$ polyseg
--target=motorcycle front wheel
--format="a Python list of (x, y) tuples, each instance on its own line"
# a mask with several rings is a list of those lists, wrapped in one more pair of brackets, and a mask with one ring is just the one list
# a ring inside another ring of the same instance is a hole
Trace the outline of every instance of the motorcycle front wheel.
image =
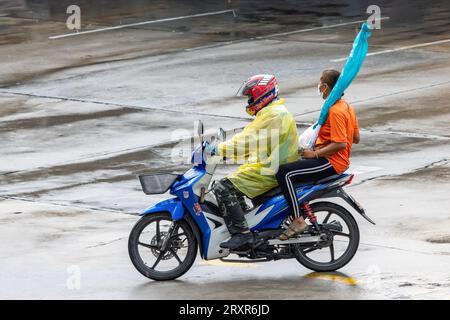
[(344, 208), (333, 203), (325, 202), (319, 202), (310, 205), (316, 217), (319, 225), (328, 224), (338, 224), (342, 226), (342, 231), (339, 231), (331, 229), (326, 232), (327, 239), (324, 243), (311, 247), (305, 247), (297, 244), (293, 246), (296, 259), (304, 266), (312, 270), (319, 272), (327, 272), (334, 271), (341, 268), (351, 261), (358, 248), (360, 235), (358, 226), (353, 216)]
[[(166, 280), (171, 280), (180, 277), (190, 269), (196, 258), (198, 246), (195, 236), (187, 222), (183, 220), (174, 222), (168, 212), (159, 212), (144, 216), (136, 223), (131, 232), (129, 237), (128, 246), (129, 255), (133, 264), (139, 272), (148, 278), (161, 281)], [(164, 242), (166, 245), (164, 249)]]

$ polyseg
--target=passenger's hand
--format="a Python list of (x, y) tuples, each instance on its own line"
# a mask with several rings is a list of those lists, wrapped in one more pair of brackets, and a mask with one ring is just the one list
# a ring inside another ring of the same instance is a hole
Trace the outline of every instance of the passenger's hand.
[(318, 157), (315, 151), (313, 150), (307, 149), (303, 149), (301, 155), (302, 158), (307, 159), (313, 159), (318, 158)]
[(217, 154), (218, 154), (218, 152), (217, 145), (215, 144), (207, 143), (206, 141), (205, 145), (205, 149), (204, 147), (205, 152), (213, 156)]

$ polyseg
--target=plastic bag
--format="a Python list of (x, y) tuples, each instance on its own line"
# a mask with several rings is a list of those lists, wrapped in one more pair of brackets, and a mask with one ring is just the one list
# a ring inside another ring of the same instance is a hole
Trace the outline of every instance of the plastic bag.
[(318, 136), (319, 131), (321, 127), (321, 125), (315, 125), (318, 123), (315, 123), (309, 127), (300, 135), (299, 140), (299, 146), (301, 150), (304, 149), (312, 149), (314, 146)]

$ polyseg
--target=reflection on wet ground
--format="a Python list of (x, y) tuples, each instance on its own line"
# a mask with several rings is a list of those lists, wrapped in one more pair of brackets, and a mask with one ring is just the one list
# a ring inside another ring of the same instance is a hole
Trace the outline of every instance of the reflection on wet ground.
[[(280, 299), (279, 297), (295, 300), (308, 298), (313, 295), (319, 299), (359, 299), (361, 294), (366, 290), (358, 285), (354, 279), (340, 272), (330, 273), (317, 273), (313, 272), (304, 275), (276, 278), (268, 276), (263, 279), (255, 278), (251, 278), (243, 279), (239, 276), (237, 280), (215, 281), (209, 281), (206, 283), (199, 283), (192, 280), (188, 281), (177, 280), (168, 285), (164, 285), (156, 282), (147, 283), (136, 287), (133, 293), (136, 296), (145, 297), (145, 299), (151, 299), (155, 297), (164, 297), (169, 300), (176, 286), (178, 292), (177, 299), (201, 298), (201, 296), (207, 296), (211, 299), (250, 299)], [(232, 290), (237, 287), (243, 288), (237, 292)], [(271, 290), (265, 290), (265, 288), (271, 288)], [(288, 296), (285, 292), (289, 292)], [(372, 298), (377, 296), (372, 295)]]

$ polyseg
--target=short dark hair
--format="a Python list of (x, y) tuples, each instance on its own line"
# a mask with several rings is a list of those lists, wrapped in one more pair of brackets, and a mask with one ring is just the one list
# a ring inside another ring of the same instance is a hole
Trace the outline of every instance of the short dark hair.
[(340, 72), (336, 70), (332, 69), (327, 69), (322, 72), (322, 74), (323, 82), (325, 83), (332, 89), (336, 83), (340, 75)]

